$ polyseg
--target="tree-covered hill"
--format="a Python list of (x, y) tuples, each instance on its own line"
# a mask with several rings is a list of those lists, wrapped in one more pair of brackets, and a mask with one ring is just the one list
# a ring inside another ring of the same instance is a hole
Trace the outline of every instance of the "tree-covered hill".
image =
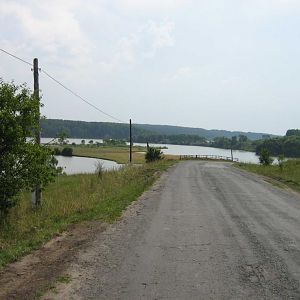
[[(42, 137), (55, 137), (61, 132), (65, 132), (69, 138), (104, 139), (128, 139), (129, 133), (129, 124), (125, 124), (104, 122), (91, 122), (77, 121), (67, 120), (51, 119), (41, 120)], [(144, 135), (148, 133), (144, 130), (139, 128), (134, 128), (135, 134)]]
[(257, 140), (262, 139), (266, 136), (272, 136), (271, 134), (263, 133), (248, 132), (234, 131), (221, 130), (213, 129), (209, 130), (209, 129), (198, 128), (186, 127), (166, 125), (159, 125), (139, 124), (138, 127), (143, 129), (149, 131), (160, 134), (169, 135), (177, 135), (181, 134), (190, 135), (197, 135), (201, 137), (204, 137), (208, 139), (212, 139), (216, 137), (222, 137), (231, 138), (234, 136), (238, 136), (242, 135), (246, 136), (250, 140)]
[[(52, 119), (46, 119), (41, 122), (42, 130), (42, 137), (55, 137), (59, 132), (64, 131), (71, 138), (103, 138), (124, 139), (128, 139), (129, 125), (127, 124), (100, 122), (89, 122)], [(177, 135), (186, 135), (199, 136), (199, 137), (211, 140), (217, 137), (225, 137), (230, 138), (234, 136), (244, 135), (250, 140), (256, 140), (261, 139), (265, 136), (271, 136), (271, 135), (260, 133), (219, 130), (209, 130), (201, 128), (195, 128), (175, 126), (165, 125), (134, 124), (133, 129), (133, 133), (134, 137), (140, 136), (138, 138), (156, 135), (172, 136)]]

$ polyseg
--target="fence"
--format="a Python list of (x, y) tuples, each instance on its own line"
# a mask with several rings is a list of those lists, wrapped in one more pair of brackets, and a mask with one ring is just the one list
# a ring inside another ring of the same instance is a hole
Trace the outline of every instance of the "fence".
[(180, 155), (180, 160), (190, 160), (194, 159), (205, 160), (215, 160), (228, 161), (239, 162), (238, 158), (234, 158), (230, 157), (215, 155)]

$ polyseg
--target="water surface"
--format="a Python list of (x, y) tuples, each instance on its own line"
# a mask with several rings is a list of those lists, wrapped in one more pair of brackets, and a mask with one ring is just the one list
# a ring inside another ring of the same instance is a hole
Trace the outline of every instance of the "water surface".
[(55, 156), (58, 161), (58, 166), (63, 167), (64, 172), (68, 175), (83, 173), (93, 173), (96, 171), (97, 165), (98, 163), (102, 163), (104, 171), (105, 170), (111, 170), (120, 168), (121, 165), (116, 163), (117, 162), (107, 160), (91, 158), (83, 157), (77, 157), (75, 156), (71, 157), (59, 156)]

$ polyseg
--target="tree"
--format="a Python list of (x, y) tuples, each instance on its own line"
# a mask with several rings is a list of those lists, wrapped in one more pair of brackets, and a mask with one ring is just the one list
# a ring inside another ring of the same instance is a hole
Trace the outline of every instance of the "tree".
[(47, 185), (56, 174), (55, 161), (49, 148), (35, 143), (34, 138), (34, 133), (37, 129), (37, 122), (40, 118), (39, 107), (39, 99), (32, 96), (30, 90), (24, 85), (18, 86), (13, 83), (5, 83), (0, 78), (0, 175), (0, 216), (5, 215), (9, 209), (17, 203), (17, 196), (22, 189), (33, 189), (37, 184)]
[(72, 156), (73, 154), (73, 149), (69, 147), (66, 147), (62, 149), (61, 154), (63, 156)]
[(287, 129), (286, 136), (300, 136), (300, 130), (298, 129), (289, 129), (288, 131)]
[(148, 162), (152, 162), (157, 160), (161, 160), (163, 158), (162, 155), (163, 154), (160, 149), (155, 148), (153, 147), (149, 147), (147, 150), (145, 157), (147, 163)]
[(60, 144), (62, 145), (67, 143), (67, 138), (68, 136), (66, 132), (62, 130), (57, 136), (57, 137), (59, 144)]
[(248, 140), (247, 136), (243, 135), (239, 135), (239, 142), (242, 143), (246, 143)]
[(260, 164), (267, 166), (268, 165), (272, 164), (273, 160), (270, 155), (269, 151), (266, 149), (262, 149), (262, 150), (259, 157)]
[(277, 159), (278, 161), (278, 165), (280, 169), (281, 173), (283, 171), (284, 163), (284, 159), (285, 159), (283, 154), (279, 155)]

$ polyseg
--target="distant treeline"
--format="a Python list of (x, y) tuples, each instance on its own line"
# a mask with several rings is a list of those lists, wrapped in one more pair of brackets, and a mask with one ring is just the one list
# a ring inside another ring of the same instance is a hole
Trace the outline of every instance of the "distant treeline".
[(208, 142), (206, 138), (197, 136), (198, 135), (185, 135), (187, 134), (171, 135), (151, 134), (149, 135), (140, 135), (134, 136), (134, 141), (140, 143), (148, 143), (146, 142), (161, 144), (166, 144), (185, 145), (192, 145), (207, 146)]
[[(89, 122), (77, 121), (65, 120), (51, 119), (41, 120), (42, 137), (52, 138), (63, 132), (70, 138), (100, 139), (128, 139), (129, 133), (129, 124), (125, 124), (104, 122)], [(147, 133), (144, 129), (134, 128), (135, 134), (142, 135)]]
[[(173, 126), (157, 125), (149, 125), (133, 124), (133, 138), (135, 142), (145, 142), (163, 144), (194, 145), (238, 150), (255, 151), (258, 155), (262, 149), (267, 149), (271, 155), (276, 156), (282, 154), (287, 157), (300, 157), (300, 129), (291, 129), (287, 131), (286, 136), (282, 137), (275, 137), (271, 135), (263, 134), (243, 133), (232, 135), (240, 132), (233, 132), (217, 130), (206, 130), (202, 129)], [(41, 121), (42, 131), (42, 137), (56, 137), (59, 133), (64, 132), (69, 138), (106, 139), (114, 139), (128, 141), (129, 137), (129, 125), (125, 124), (102, 122), (91, 122), (60, 120), (53, 120), (49, 119)], [(203, 136), (196, 134), (191, 134), (197, 132), (198, 133), (203, 132)], [(217, 132), (221, 136), (214, 136)]]
[(265, 140), (260, 142), (256, 147), (256, 153), (258, 154), (260, 153), (262, 149), (267, 149), (271, 155), (276, 156), (283, 154), (286, 157), (300, 157), (300, 130), (298, 129), (291, 129), (287, 131), (286, 136), (279, 138), (274, 138)]
[[(64, 131), (71, 138), (88, 138), (98, 139), (102, 138), (123, 139), (128, 139), (129, 125), (127, 124), (100, 122), (91, 122), (77, 121), (53, 119), (47, 119), (42, 121), (42, 137), (55, 137), (59, 132)], [(260, 133), (231, 131), (221, 130), (209, 130), (201, 128), (195, 128), (175, 126), (165, 125), (133, 124), (133, 134), (135, 137), (140, 136), (154, 136), (158, 135), (165, 136), (173, 136), (177, 135), (194, 136), (193, 139), (197, 136), (203, 139), (211, 140), (217, 137), (225, 137), (230, 139), (234, 136), (244, 135), (250, 140), (257, 140), (266, 137), (273, 137), (271, 135)]]

